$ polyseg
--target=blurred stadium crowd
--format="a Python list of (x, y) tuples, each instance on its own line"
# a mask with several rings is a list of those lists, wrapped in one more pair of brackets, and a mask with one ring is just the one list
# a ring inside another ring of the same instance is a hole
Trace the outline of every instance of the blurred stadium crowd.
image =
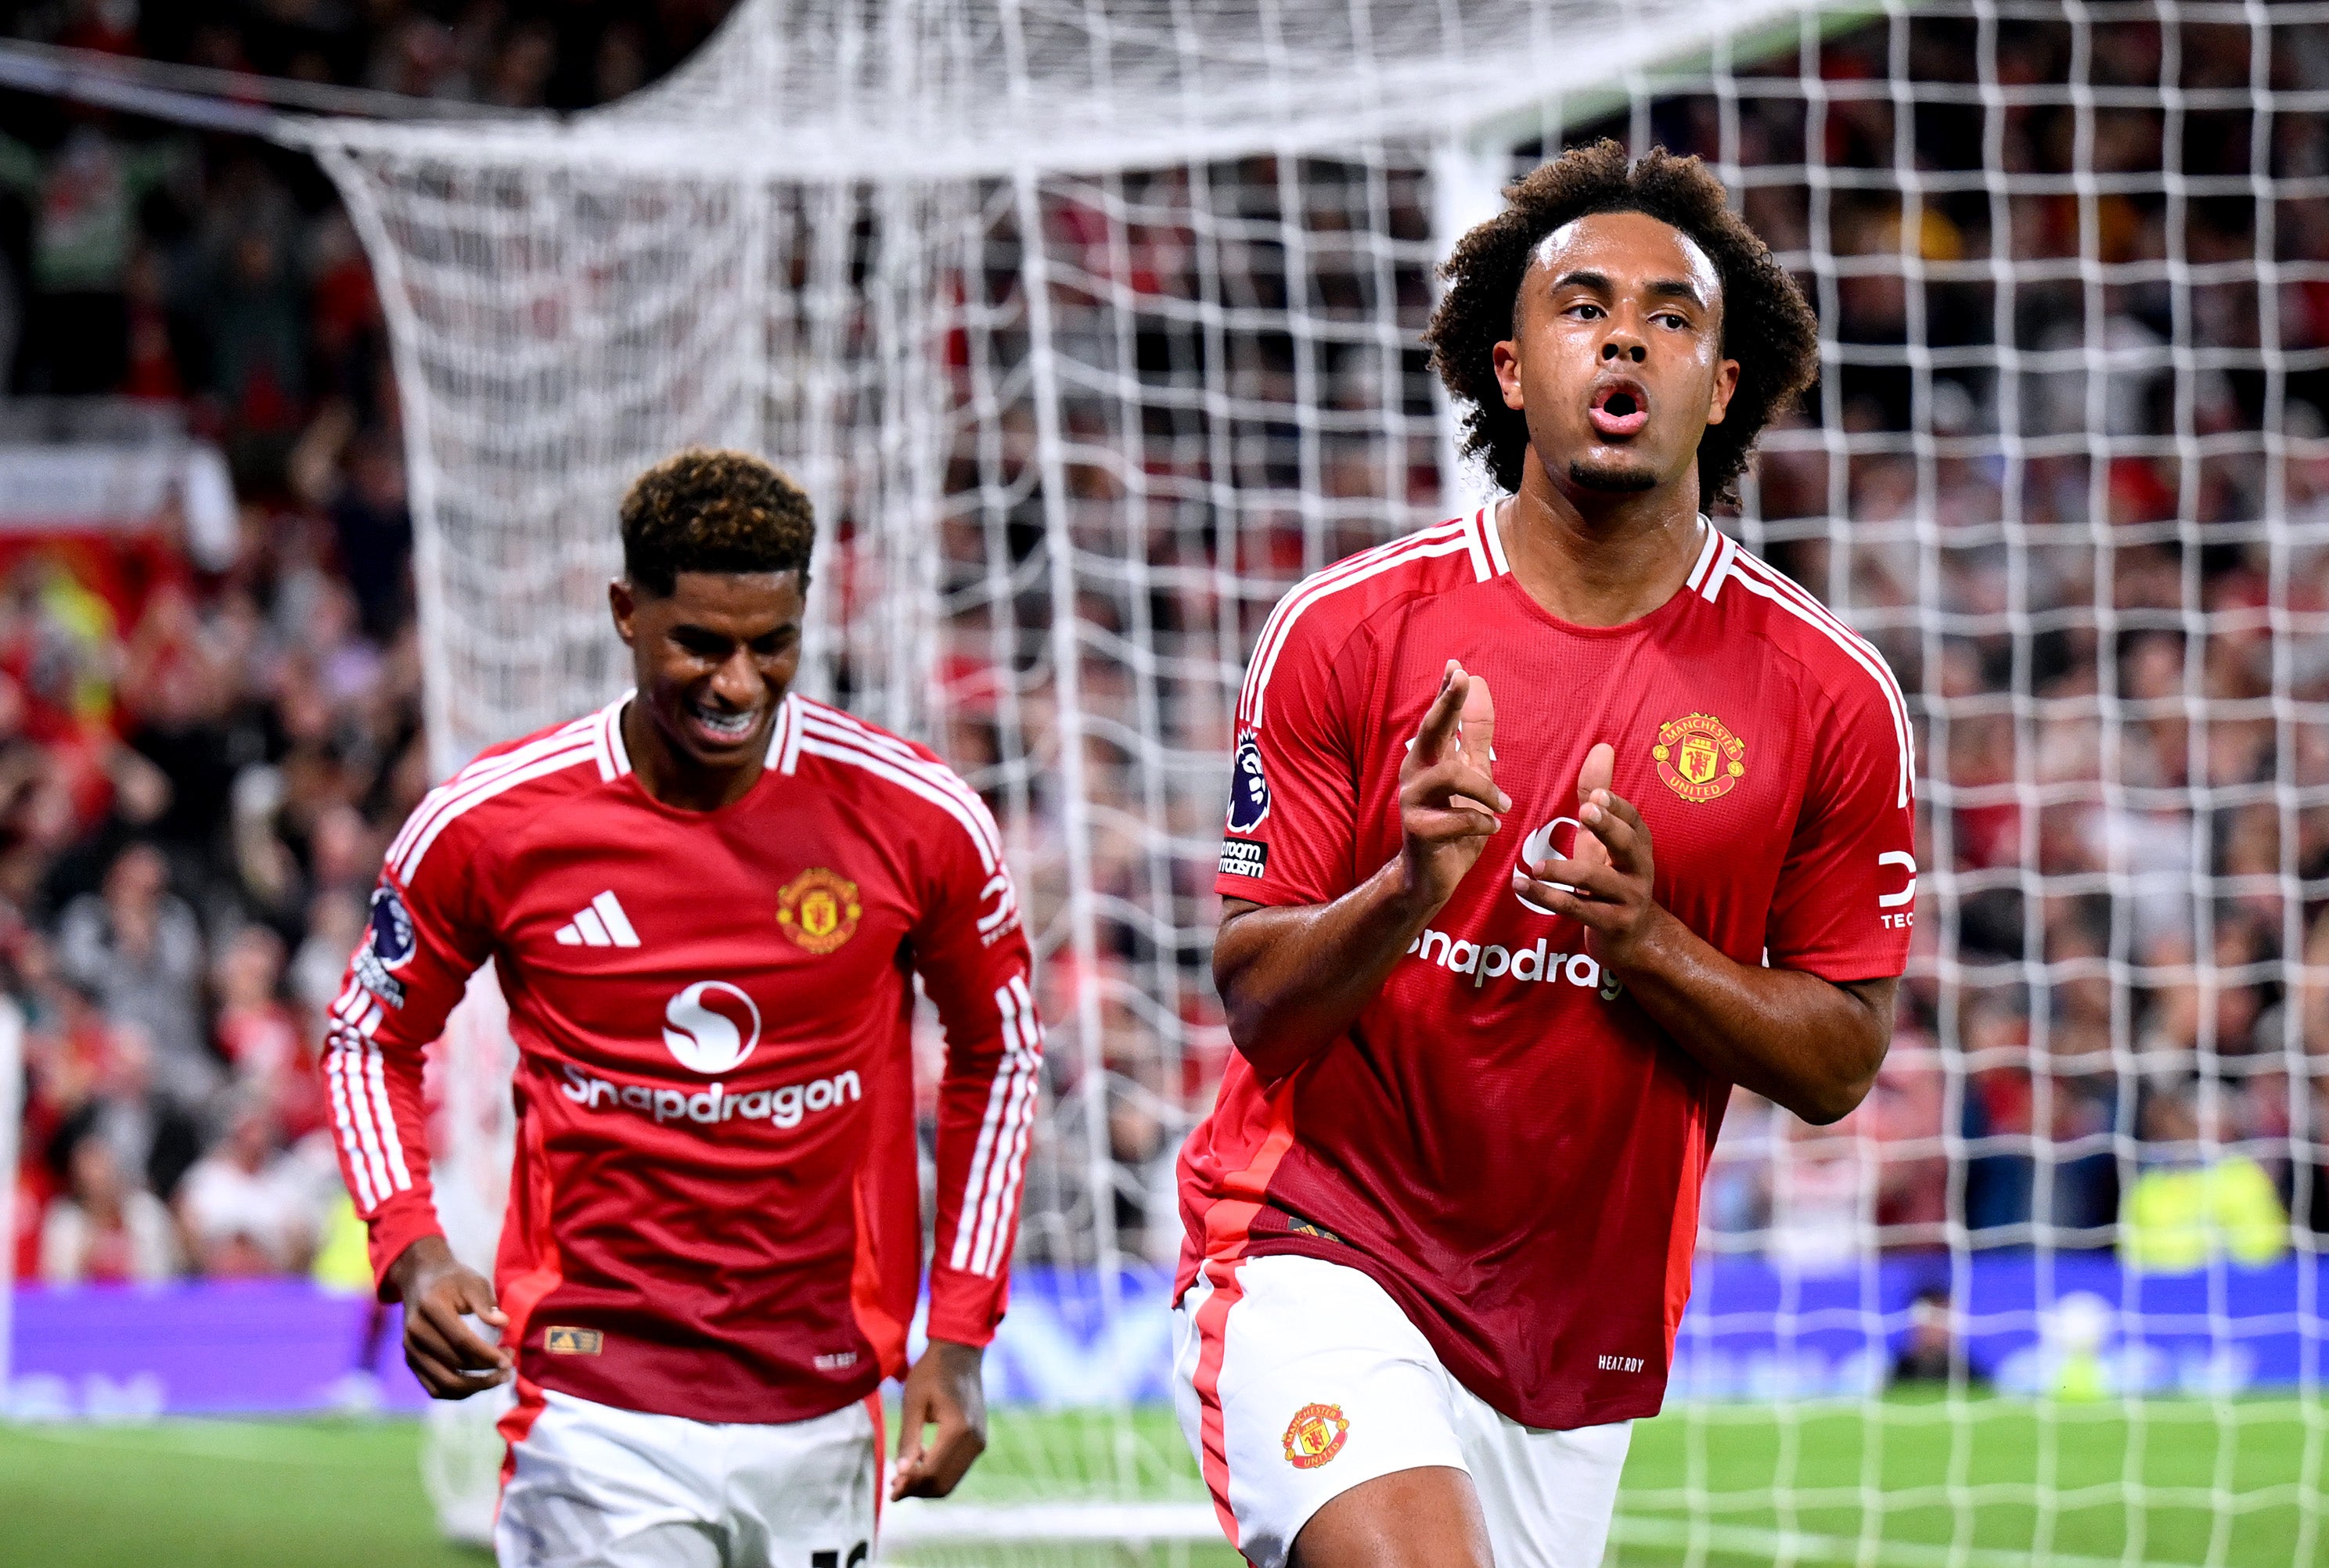
[[(2318, 112), (2257, 112), (2255, 31), (2217, 16), (2173, 31), (2117, 14), (2081, 36), (2023, 10), (1998, 23), (1985, 82), (1981, 26), (1965, 14), (1868, 26), (1738, 71), (1723, 94), (1682, 83), (1563, 132), (1664, 144), (1736, 170), (1745, 214), (1801, 277), (1834, 339), (1810, 406), (1768, 436), (1738, 529), (1880, 643), (1909, 695), (1925, 784), (1916, 953), (1890, 1066), (1869, 1103), (1837, 1128), (1808, 1129), (1745, 1093), (1732, 1106), (1706, 1197), (1708, 1244), (1826, 1263), (1881, 1247), (2112, 1245), (2157, 1267), (2278, 1257), (2329, 1218), (2329, 123)], [(1181, 1115), (1206, 1105), (1227, 1039), (1202, 978), (1218, 793), (1171, 809), (1169, 870), (1155, 775), (1228, 750), (1227, 718), (1209, 697), (1218, 624), (1238, 614), (1249, 646), (1275, 592), (1225, 608), (1218, 566), (1281, 583), (1433, 513), (1441, 489), (1429, 371), (1413, 338), (1430, 309), (1429, 186), (1398, 160), (1243, 164), (1061, 182), (1051, 222), (1056, 349), (1076, 367), (1063, 398), (1087, 625), (1166, 658), (1091, 657), (1080, 680), (1109, 733), (1090, 765), (1110, 1064), (1128, 1084), (1112, 1145), (1142, 1176), (1117, 1210), (1156, 1255), (1175, 1244), (1168, 1172)], [(2273, 29), (2268, 82), (2287, 93), (2329, 90), (2329, 30), (2312, 21)], [(1032, 417), (1005, 405), (998, 467), (959, 456), (948, 493), (1030, 494), (1009, 454), (1032, 450)], [(1002, 547), (989, 505), (985, 534), (948, 547), (964, 603), (994, 594)], [(969, 723), (948, 742), (968, 766), (999, 754)], [(1008, 549), (1031, 550), (1042, 520), (1008, 514)], [(1908, 120), (1893, 61), (1905, 60), (1919, 101)], [(983, 690), (998, 678), (973, 659), (959, 683)], [(986, 391), (974, 351), (961, 397)]]
[[(2084, 204), (2065, 179), (2081, 136), (2068, 108), (2029, 107), (2005, 117), (2010, 192), (1984, 187), (1979, 107), (1922, 110), (1911, 136), (1936, 187), (1905, 240), (1890, 103), (1841, 97), (1825, 111), (1831, 194), (1813, 202), (1800, 90), (1738, 99), (1749, 219), (1796, 265), (1825, 246), (1837, 264), (1808, 280), (1842, 346), (1815, 405), (1769, 440), (1748, 505), (1772, 559), (1821, 592), (1847, 597), (1902, 677), (1930, 769), (1920, 866), (1953, 868), (1963, 897), (1945, 921), (1928, 879), (1899, 1042), (1870, 1103), (1834, 1129), (1806, 1129), (1745, 1093), (1735, 1099), (1706, 1197), (1709, 1242), (1822, 1264), (1864, 1247), (1976, 1243), (2109, 1245), (2122, 1215), (2135, 1261), (2171, 1269), (2219, 1251), (2266, 1262), (2289, 1246), (2287, 1222), (2329, 1231), (2329, 122), (2285, 113), (2259, 144), (2248, 111), (2105, 108), (2089, 138), (2103, 192)], [(347, 1235), (309, 1060), (389, 832), (429, 782), (419, 720), (398, 408), (362, 249), (319, 174), (288, 154), (0, 95), (0, 342), (19, 395), (136, 398), (170, 406), (232, 461), (242, 529), (231, 563), (201, 570), (165, 537), (128, 559), (118, 607), (51, 561), (19, 564), (0, 594), (0, 960), (31, 1020), (22, 1272), (59, 1282), (335, 1268)], [(701, 41), (724, 0), (212, 5), (77, 0), (0, 8), (0, 32), (87, 47), (510, 107), (574, 107), (628, 91)], [(1127, 924), (1099, 956), (1111, 972), (1159, 962), (1192, 972), (1177, 1021), (1107, 1003), (1109, 1065), (1136, 1086), (1110, 1118), (1127, 1246), (1161, 1257), (1177, 1243), (1169, 1169), (1181, 1116), (1208, 1103), (1225, 1041), (1193, 951), (1162, 954)], [(1334, 433), (1333, 413), (1381, 399), (1373, 349), (1318, 368), (1328, 418), (1265, 426), (1265, 484), (1314, 483), (1336, 517), (1389, 516), (1438, 493), (1435, 448)], [(1201, 284), (1198, 247), (1173, 224), (1063, 201), (1051, 216), (1076, 275), (1151, 294), (1285, 306), (1284, 259)], [(2246, 30), (2186, 27), (2176, 69), (2191, 88), (2249, 83)], [(2130, 23), (2095, 32), (2098, 81), (2156, 84), (2160, 33)], [(1376, 286), (1377, 255), (1321, 243), (1310, 284), (1322, 319)], [(1661, 104), (1650, 129), (1677, 150), (1721, 153), (1712, 99)], [(1972, 29), (1919, 31), (1919, 79), (1972, 83)], [(2294, 30), (2274, 59), (2288, 87), (2329, 88), (2329, 29)], [(2068, 43), (2041, 28), (1998, 49), (2018, 82), (2062, 80)], [(1832, 40), (1819, 70), (1839, 84), (1883, 74), (1884, 31)], [(1136, 906), (1150, 863), (1103, 841), (1095, 857), (1102, 894)], [(1210, 573), (1211, 521), (1152, 541), (1151, 561)], [(1203, 456), (1150, 465), (1152, 492), (1218, 498)], [(1108, 629), (1174, 637), (1183, 614), (1163, 589)], [(1430, 228), (1413, 179), (1386, 184), (1407, 258)], [(1103, 808), (1138, 820), (1146, 782), (1107, 765), (1093, 772)], [(966, 772), (1001, 757), (991, 727), (966, 722), (946, 738)], [(1420, 261), (1387, 268), (1405, 321), (1429, 308)], [(1245, 170), (1242, 219), (1268, 223), (1281, 181)], [(1410, 412), (1429, 418), (1419, 352), (1392, 351)], [(1086, 678), (1086, 694), (1138, 728), (1131, 685)], [(1118, 412), (1068, 408), (1070, 439), (1104, 445)], [(1259, 396), (1294, 406), (1297, 374), (1263, 350)], [(1297, 522), (1284, 542), (1246, 571), (1298, 567), (1315, 544)], [(1995, 238), (2021, 279), (2004, 305), (1987, 269)], [(1069, 483), (1100, 502), (1117, 477), (1070, 462)], [(1226, 740), (1193, 719), (1172, 745), (1217, 756)], [(1061, 298), (1065, 337), (1107, 291)], [(1046, 981), (1054, 1017), (1077, 982), (1063, 959)], [(2267, 549), (2267, 508), (2287, 515), (2294, 551)], [(2268, 214), (2246, 185), (2252, 171), (2285, 183)], [(2288, 274), (2260, 288), (2257, 234)], [(1022, 455), (1033, 427), (1004, 418), (1003, 446)], [(1325, 425), (1323, 462), (1294, 455)], [(1039, 534), (1013, 521), (1013, 562)]]
[[(2214, 1254), (2268, 1263), (2302, 1230), (2329, 1231), (2329, 442), (2328, 122), (2316, 113), (2257, 113), (2252, 33), (2243, 26), (2157, 27), (2118, 21), (2094, 30), (2090, 80), (2100, 89), (2180, 86), (2201, 106), (2188, 115), (2117, 98), (2085, 126), (2064, 94), (2005, 113), (1997, 162), (2014, 186), (1982, 175), (1989, 127), (1975, 93), (1919, 108), (1910, 135), (1934, 185), (1909, 235), (1896, 198), (1843, 178), (1828, 222), (1834, 272), (1815, 279), (1842, 361), (1805, 423), (1826, 425), (1825, 444), (1777, 437), (1760, 465), (1756, 493), (1775, 561), (1854, 610), (1921, 709), (1919, 951), (1892, 1056), (1872, 1097), (1846, 1124), (1809, 1130), (1741, 1095), (1709, 1195), (1712, 1228), (1752, 1232), (1777, 1254), (1832, 1258), (1873, 1219), (1888, 1246), (1937, 1245), (1960, 1223), (1976, 1243), (2107, 1245), (2145, 1268), (2191, 1269)], [(1897, 167), (1895, 109), (1880, 97), (1835, 103), (1825, 122), (1826, 163), (1846, 170)], [(2001, 93), (2072, 80), (2069, 28), (2007, 25), (1995, 52)], [(2280, 91), (2329, 88), (2329, 32), (2316, 23), (2276, 31), (2268, 84)], [(1919, 81), (1977, 84), (1974, 28), (1942, 23), (1911, 35), (1911, 70)], [(1782, 252), (1805, 247), (1814, 207), (1783, 183), (1749, 193), (1747, 215)], [(1884, 77), (1888, 34), (1875, 30), (1829, 48), (1821, 74), (1839, 85)], [(1801, 156), (1787, 114), (1742, 117), (1741, 163)], [(1713, 152), (1711, 114), (1676, 117), (1674, 139)], [(1955, 869), (1958, 907), (1941, 907), (1931, 870)], [(2016, 263), (2010, 296), (1990, 273), (1996, 253)], [(1825, 522), (1834, 495), (1852, 521), (1848, 543)], [(2070, 178), (2086, 140), (2091, 206)], [(2268, 544), (2266, 517), (2285, 519), (2284, 549)]]
[[(12, 392), (66, 427), (76, 399), (127, 400), (222, 449), (231, 465), (240, 526), (231, 560), (201, 567), (170, 528), (111, 551), (10, 552), (0, 596), (0, 974), (28, 1016), (26, 1133), (19, 1179), (18, 1277), (58, 1282), (321, 1271), (361, 1282), (365, 1272), (326, 1138), (313, 1054), (390, 833), (430, 782), (420, 726), (401, 438), (382, 322), (363, 253), (328, 183), (308, 160), (245, 138), (198, 133), (17, 93), (0, 93), (0, 357)], [(515, 108), (575, 108), (630, 91), (701, 42), (730, 0), (367, 0), (65, 1), (0, 5), (0, 34), (146, 58)]]

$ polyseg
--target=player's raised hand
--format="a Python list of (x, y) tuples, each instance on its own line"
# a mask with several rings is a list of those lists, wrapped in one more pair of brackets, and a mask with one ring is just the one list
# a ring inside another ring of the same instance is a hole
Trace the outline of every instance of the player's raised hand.
[(1614, 775), (1614, 747), (1604, 742), (1590, 748), (1579, 775), (1578, 818), (1581, 825), (1570, 857), (1551, 856), (1513, 873), (1513, 889), (1534, 906), (1578, 920), (1596, 934), (1595, 950), (1605, 965), (1621, 970), (1664, 914), (1654, 898), (1655, 870), (1650, 831), (1636, 808), (1609, 787)]
[(1409, 890), (1434, 909), (1445, 904), (1477, 859), (1513, 803), (1493, 781), (1494, 702), (1486, 682), (1451, 658), (1445, 668), (1441, 688), (1424, 718), (1402, 763), (1400, 775), (1403, 868)]
[[(950, 1493), (986, 1446), (986, 1417), (981, 1373), (982, 1351), (979, 1347), (935, 1338), (909, 1372), (903, 1386), (897, 1460), (890, 1487), (891, 1500), (912, 1497), (943, 1498)], [(934, 1425), (937, 1432), (926, 1440), (926, 1429)]]
[(497, 1330), (507, 1328), (507, 1317), (497, 1308), (491, 1282), (456, 1260), (442, 1237), (430, 1235), (412, 1243), (391, 1266), (389, 1276), (404, 1305), (403, 1339), (406, 1361), (432, 1398), (457, 1399), (507, 1382), (513, 1375), (514, 1358), (507, 1350), (487, 1342), (463, 1319), (471, 1315)]
[[(1577, 787), (1577, 803), (1581, 822), (1585, 807), (1595, 803), (1596, 792), (1609, 792), (1614, 775), (1614, 746), (1605, 741), (1590, 747), (1581, 769)], [(1606, 846), (1598, 836), (1581, 832), (1573, 842), (1570, 858), (1587, 865), (1608, 866), (1611, 861)]]

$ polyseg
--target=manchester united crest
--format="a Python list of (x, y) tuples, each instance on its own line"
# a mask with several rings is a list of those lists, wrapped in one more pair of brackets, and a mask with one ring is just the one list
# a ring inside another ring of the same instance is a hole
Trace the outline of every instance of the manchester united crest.
[(1295, 1468), (1307, 1470), (1323, 1465), (1334, 1459), (1343, 1449), (1350, 1424), (1338, 1404), (1314, 1402), (1297, 1412), (1283, 1435), (1284, 1458)]
[(1716, 716), (1698, 711), (1662, 725), (1651, 751), (1659, 777), (1683, 800), (1700, 804), (1721, 797), (1735, 788), (1745, 773), (1746, 746)]
[(856, 931), (863, 911), (857, 897), (857, 885), (824, 868), (812, 868), (802, 872), (778, 892), (778, 923), (786, 934), (810, 953), (829, 953), (848, 942)]

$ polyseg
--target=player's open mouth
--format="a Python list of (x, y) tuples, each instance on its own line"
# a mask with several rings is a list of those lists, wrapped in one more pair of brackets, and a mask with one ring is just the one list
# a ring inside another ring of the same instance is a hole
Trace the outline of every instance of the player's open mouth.
[(1598, 432), (1606, 437), (1629, 437), (1645, 427), (1648, 417), (1646, 392), (1636, 384), (1621, 380), (1608, 383), (1597, 389), (1589, 409), (1589, 419)]
[(716, 745), (731, 745), (749, 737), (759, 719), (759, 710), (751, 709), (733, 713), (692, 702), (686, 708), (687, 715), (704, 737)]

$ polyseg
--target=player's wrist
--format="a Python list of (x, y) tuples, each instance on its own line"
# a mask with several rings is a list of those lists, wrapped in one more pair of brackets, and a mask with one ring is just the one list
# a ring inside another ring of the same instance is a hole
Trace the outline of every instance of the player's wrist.
[(1678, 942), (1693, 941), (1693, 935), (1679, 920), (1661, 906), (1652, 901), (1642, 907), (1639, 916), (1623, 933), (1601, 934), (1597, 955), (1604, 970), (1621, 981), (1629, 983), (1666, 972), (1682, 954)]
[(428, 1281), (449, 1267), (458, 1266), (442, 1235), (432, 1232), (420, 1235), (409, 1243), (390, 1264), (383, 1276), (394, 1300), (406, 1300)]
[(1419, 929), (1443, 908), (1452, 896), (1453, 887), (1442, 887), (1429, 861), (1429, 847), (1410, 842), (1386, 868), (1382, 880), (1384, 906), (1400, 925)]

